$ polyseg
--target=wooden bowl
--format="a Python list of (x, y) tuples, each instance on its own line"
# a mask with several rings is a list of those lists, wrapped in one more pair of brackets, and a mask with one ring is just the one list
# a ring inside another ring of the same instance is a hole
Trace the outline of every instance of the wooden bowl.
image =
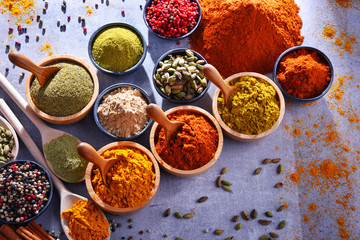
[(148, 156), (149, 160), (151, 160), (153, 164), (153, 170), (156, 176), (155, 178), (155, 182), (154, 186), (152, 190), (152, 195), (137, 207), (133, 208), (118, 208), (110, 205), (101, 200), (96, 194), (91, 183), (91, 178), (93, 169), (95, 165), (93, 163), (89, 163), (86, 170), (85, 175), (85, 182), (87, 190), (90, 196), (95, 203), (103, 210), (112, 214), (119, 215), (126, 215), (134, 213), (144, 208), (152, 201), (156, 194), (158, 190), (160, 182), (160, 170), (157, 162), (152, 154), (148, 149), (137, 143), (129, 141), (122, 141), (120, 142), (114, 142), (106, 145), (97, 151), (100, 155), (107, 150), (116, 148), (125, 147), (136, 149), (141, 151)]
[(34, 103), (31, 98), (30, 93), (30, 87), (33, 80), (35, 76), (31, 73), (27, 76), (25, 87), (25, 94), (28, 104), (29, 102), (30, 107), (34, 112), (38, 116), (42, 119), (48, 122), (55, 124), (61, 125), (74, 123), (79, 121), (87, 115), (91, 109), (99, 93), (99, 85), (97, 76), (95, 72), (90, 65), (83, 60), (79, 58), (69, 55), (54, 55), (43, 60), (38, 63), (38, 65), (43, 66), (49, 65), (61, 61), (68, 61), (76, 63), (80, 65), (86, 69), (90, 75), (93, 81), (93, 93), (92, 97), (88, 103), (83, 109), (76, 113), (71, 115), (62, 117), (52, 116), (40, 110)]
[(250, 76), (261, 79), (267, 82), (274, 87), (276, 91), (279, 98), (280, 106), (280, 113), (279, 117), (273, 126), (268, 130), (257, 135), (253, 135), (243, 134), (235, 131), (226, 125), (222, 119), (219, 113), (218, 108), (218, 98), (220, 93), (220, 89), (217, 89), (214, 94), (212, 106), (213, 115), (219, 123), (225, 134), (232, 139), (243, 142), (252, 142), (260, 140), (270, 135), (277, 129), (281, 122), (284, 116), (285, 110), (285, 101), (283, 95), (281, 91), (275, 83), (269, 78), (261, 74), (252, 72), (241, 72), (243, 73), (238, 73), (231, 76), (223, 81), (230, 82), (239, 78), (243, 76)]
[(223, 136), (222, 131), (220, 126), (214, 117), (209, 113), (203, 109), (198, 107), (192, 106), (179, 106), (165, 111), (165, 114), (168, 115), (175, 112), (180, 110), (184, 110), (195, 113), (200, 114), (207, 118), (213, 125), (216, 129), (218, 133), (218, 146), (213, 158), (206, 164), (199, 168), (191, 170), (184, 170), (178, 169), (173, 167), (168, 164), (160, 157), (155, 148), (155, 134), (159, 125), (159, 124), (155, 122), (152, 127), (150, 134), (150, 147), (153, 154), (155, 158), (162, 167), (165, 170), (171, 174), (182, 177), (190, 177), (198, 175), (203, 173), (210, 169), (216, 162), (220, 155), (222, 150), (223, 144)]

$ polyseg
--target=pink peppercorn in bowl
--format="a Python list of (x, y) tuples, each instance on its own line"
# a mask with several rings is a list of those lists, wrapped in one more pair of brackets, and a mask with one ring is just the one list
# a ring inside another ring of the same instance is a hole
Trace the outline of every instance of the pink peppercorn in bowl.
[[(148, 0), (144, 8), (143, 13), (143, 17), (144, 21), (150, 32), (163, 39), (178, 40), (185, 38), (192, 34), (196, 29), (201, 21), (202, 13), (200, 3), (196, 0), (176, 0), (172, 1), (164, 0)], [(165, 9), (167, 13), (169, 14), (163, 14)]]

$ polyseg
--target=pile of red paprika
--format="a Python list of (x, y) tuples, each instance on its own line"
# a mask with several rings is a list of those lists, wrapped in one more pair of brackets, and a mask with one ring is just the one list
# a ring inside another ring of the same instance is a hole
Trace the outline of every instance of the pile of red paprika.
[(146, 20), (150, 26), (153, 31), (161, 35), (169, 38), (173, 38), (180, 37), (186, 34), (192, 30), (196, 25), (200, 15), (198, 7), (196, 3), (190, 0), (154, 0), (147, 8), (146, 16)]

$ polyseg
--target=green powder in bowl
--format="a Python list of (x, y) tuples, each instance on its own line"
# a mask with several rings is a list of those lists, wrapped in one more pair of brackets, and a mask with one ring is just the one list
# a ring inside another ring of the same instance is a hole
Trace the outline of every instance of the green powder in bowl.
[(80, 111), (88, 104), (92, 97), (94, 90), (94, 84), (90, 74), (85, 68), (73, 62), (63, 61), (50, 65), (62, 68), (48, 79), (44, 87), (41, 86), (36, 78), (32, 81), (30, 88), (30, 95), (33, 102), (40, 110), (49, 115), (57, 117), (63, 117), (72, 115)]
[(143, 55), (144, 49), (142, 42), (138, 35), (133, 31), (125, 27), (111, 27), (106, 29), (99, 33), (92, 44), (91, 53), (94, 60), (101, 68), (114, 72), (122, 72), (127, 70), (133, 67), (139, 62)]

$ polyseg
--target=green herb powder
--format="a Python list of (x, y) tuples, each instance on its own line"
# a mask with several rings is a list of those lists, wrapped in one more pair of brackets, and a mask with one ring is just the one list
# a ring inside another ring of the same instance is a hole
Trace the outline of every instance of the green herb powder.
[(44, 151), (46, 158), (50, 163), (54, 172), (62, 178), (70, 182), (77, 182), (85, 176), (85, 172), (87, 165), (87, 161), (80, 157), (77, 151), (78, 140), (76, 137), (66, 134), (65, 134), (57, 138), (44, 145)]
[(114, 27), (103, 31), (96, 38), (93, 44), (92, 49), (92, 55), (96, 63), (103, 68), (111, 71), (118, 72), (124, 71), (129, 69), (135, 65), (141, 58), (144, 50), (142, 43), (140, 39), (136, 33), (126, 28), (120, 27)]
[(60, 62), (51, 65), (62, 68), (48, 79), (44, 87), (41, 87), (37, 79), (36, 78), (32, 81), (30, 89), (30, 95), (35, 105), (42, 111), (52, 116), (61, 117), (72, 115), (80, 111), (88, 104), (92, 97), (94, 85), (91, 77), (85, 68), (73, 62)]

